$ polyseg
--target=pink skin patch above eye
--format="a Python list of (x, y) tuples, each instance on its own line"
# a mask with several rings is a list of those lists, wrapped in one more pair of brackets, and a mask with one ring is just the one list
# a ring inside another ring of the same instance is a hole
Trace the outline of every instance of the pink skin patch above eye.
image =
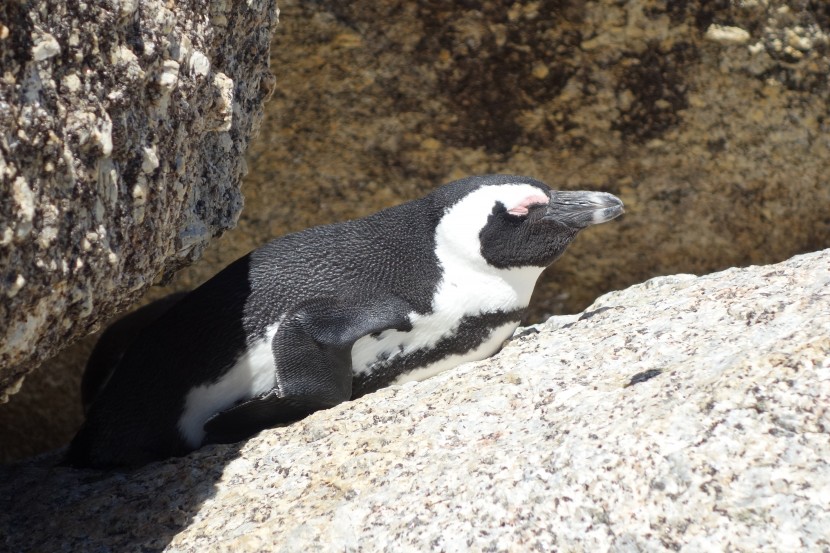
[(530, 206), (543, 204), (547, 204), (549, 200), (547, 196), (541, 193), (526, 197), (518, 204), (508, 209), (508, 213), (515, 216), (527, 216)]

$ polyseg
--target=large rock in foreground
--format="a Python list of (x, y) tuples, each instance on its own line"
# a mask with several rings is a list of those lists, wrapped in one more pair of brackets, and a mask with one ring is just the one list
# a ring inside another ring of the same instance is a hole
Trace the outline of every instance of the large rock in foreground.
[(387, 389), (315, 415), (289, 427), (265, 431), (243, 445), (206, 448), (191, 455), (126, 474), (110, 474), (49, 467), (49, 457), (0, 470), (0, 524), (8, 550), (49, 550), (290, 551), (428, 551), (676, 550), (819, 551), (830, 543), (830, 301), (830, 249), (775, 265), (737, 269), (701, 277), (683, 275), (659, 278), (603, 297), (581, 315), (556, 318), (516, 338), (495, 358), (455, 369), (424, 382)]
[(262, 117), (262, 103), (274, 85), (269, 66), (271, 32), (276, 19), (276, 0), (237, 2), (198, 0), (168, 3), (160, 0), (67, 2), (47, 0), (32, 3), (11, 0), (0, 5), (0, 243), (0, 402), (17, 389), (29, 370), (134, 301), (154, 281), (197, 259), (210, 239), (235, 225), (243, 203), (239, 188), (245, 169), (244, 152)]

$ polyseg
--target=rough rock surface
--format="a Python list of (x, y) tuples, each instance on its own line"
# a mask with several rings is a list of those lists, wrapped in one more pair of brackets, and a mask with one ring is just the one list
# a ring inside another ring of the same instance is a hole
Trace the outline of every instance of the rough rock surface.
[[(602, 292), (627, 286), (658, 274), (704, 273), (730, 266), (781, 261), (796, 253), (830, 247), (830, 44), (830, 4), (821, 0), (596, 0), (548, 0), (541, 2), (449, 2), (388, 0), (349, 2), (282, 0), (281, 24), (273, 39), (272, 65), (279, 68), (279, 88), (270, 102), (259, 138), (251, 143), (244, 192), (247, 202), (238, 229), (211, 243), (200, 262), (179, 272), (173, 288), (188, 290), (271, 237), (316, 224), (364, 215), (387, 205), (422, 195), (430, 186), (463, 175), (488, 171), (532, 174), (560, 187), (606, 189), (626, 201), (626, 218), (583, 234), (540, 283), (529, 322), (539, 322), (551, 314), (578, 312)], [(46, 363), (15, 399), (17, 405), (0, 406), (0, 440), (15, 457), (64, 444), (81, 422), (76, 382), (90, 344), (82, 344)], [(43, 405), (57, 406), (51, 418)], [(172, 289), (150, 291), (157, 297)]]
[(85, 2), (9, 0), (0, 6), (0, 211), (0, 402), (16, 390), (29, 370), (134, 301), (153, 282), (198, 258), (210, 238), (235, 225), (242, 205), (239, 185), (246, 168), (243, 154), (262, 117), (262, 105), (274, 82), (269, 70), (270, 37), (276, 18), (276, 1), (226, 2), (222, 0)]
[(701, 277), (682, 275), (658, 278), (602, 297), (581, 315), (556, 317), (515, 338), (495, 358), (463, 366), (423, 382), (385, 389), (287, 427), (265, 431), (241, 445), (205, 448), (187, 457), (152, 465), (131, 473), (113, 474), (49, 467), (50, 457), (0, 469), (0, 526), (7, 550), (186, 551), (551, 551), (555, 550), (694, 551), (825, 551), (830, 542), (830, 249), (773, 265), (730, 270)]

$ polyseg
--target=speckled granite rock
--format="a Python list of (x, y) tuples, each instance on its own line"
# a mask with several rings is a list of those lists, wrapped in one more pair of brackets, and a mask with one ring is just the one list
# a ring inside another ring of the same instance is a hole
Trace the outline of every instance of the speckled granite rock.
[(53, 0), (22, 2), (11, 0), (0, 5), (0, 224), (0, 403), (18, 388), (29, 370), (137, 299), (152, 282), (198, 258), (210, 238), (235, 225), (242, 205), (239, 183), (246, 168), (243, 154), (262, 117), (262, 103), (274, 84), (269, 69), (270, 37), (276, 18), (275, 0), (239, 2), (196, 0), (171, 3), (158, 0), (68, 2)]
[(493, 359), (463, 366), (423, 382), (382, 390), (284, 428), (265, 431), (242, 445), (205, 448), (189, 456), (120, 475), (48, 467), (49, 457), (0, 470), (0, 528), (8, 550), (185, 551), (550, 551), (554, 550), (697, 551), (825, 551), (830, 544), (830, 251), (825, 250), (775, 265), (735, 269), (698, 278), (690, 275), (663, 277), (602, 297), (581, 315), (557, 317), (515, 338)]
[[(462, 3), (390, 0), (350, 2), (282, 0), (282, 22), (274, 38), (271, 64), (279, 70), (279, 88), (268, 106), (261, 133), (249, 150), (246, 205), (239, 227), (208, 247), (201, 262), (180, 271), (171, 289), (150, 291), (156, 298), (174, 289), (190, 289), (268, 238), (316, 224), (362, 215), (423, 193), (431, 186), (457, 176), (483, 172), (514, 172), (534, 175), (560, 187), (606, 189), (622, 197), (629, 211), (623, 220), (580, 237), (540, 283), (529, 322), (539, 322), (549, 315), (580, 311), (599, 295), (663, 273), (704, 273), (730, 266), (780, 261), (800, 252), (830, 247), (830, 44), (830, 2), (811, 0), (624, 0), (513, 2), (466, 1)], [(66, 443), (80, 423), (76, 382), (90, 345), (80, 345), (41, 367), (42, 374), (16, 397), (17, 406), (0, 406), (0, 440), (18, 456)], [(60, 405), (61, 416), (47, 417), (43, 404)], [(36, 419), (26, 415), (37, 410), (45, 415)]]

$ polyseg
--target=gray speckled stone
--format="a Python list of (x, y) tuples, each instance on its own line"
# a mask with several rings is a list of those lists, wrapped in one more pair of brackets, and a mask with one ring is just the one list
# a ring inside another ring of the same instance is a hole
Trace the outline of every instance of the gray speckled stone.
[(555, 318), (515, 339), (492, 359), (463, 366), (423, 382), (386, 389), (283, 428), (266, 431), (242, 445), (206, 448), (190, 456), (116, 475), (49, 467), (49, 457), (0, 470), (0, 527), (9, 550), (189, 551), (535, 551), (567, 550), (600, 551), (827, 551), (830, 540), (830, 249), (773, 265), (730, 270), (698, 278), (687, 275), (663, 277), (603, 297), (581, 315)]
[(277, 18), (276, 0), (109, 1), (0, 1), (0, 319), (0, 404), (19, 388), (26, 373), (136, 300), (153, 282), (198, 259), (210, 239), (235, 225), (243, 204), (239, 185), (246, 170), (244, 153), (262, 118), (262, 103), (275, 85), (269, 69), (270, 37)]

